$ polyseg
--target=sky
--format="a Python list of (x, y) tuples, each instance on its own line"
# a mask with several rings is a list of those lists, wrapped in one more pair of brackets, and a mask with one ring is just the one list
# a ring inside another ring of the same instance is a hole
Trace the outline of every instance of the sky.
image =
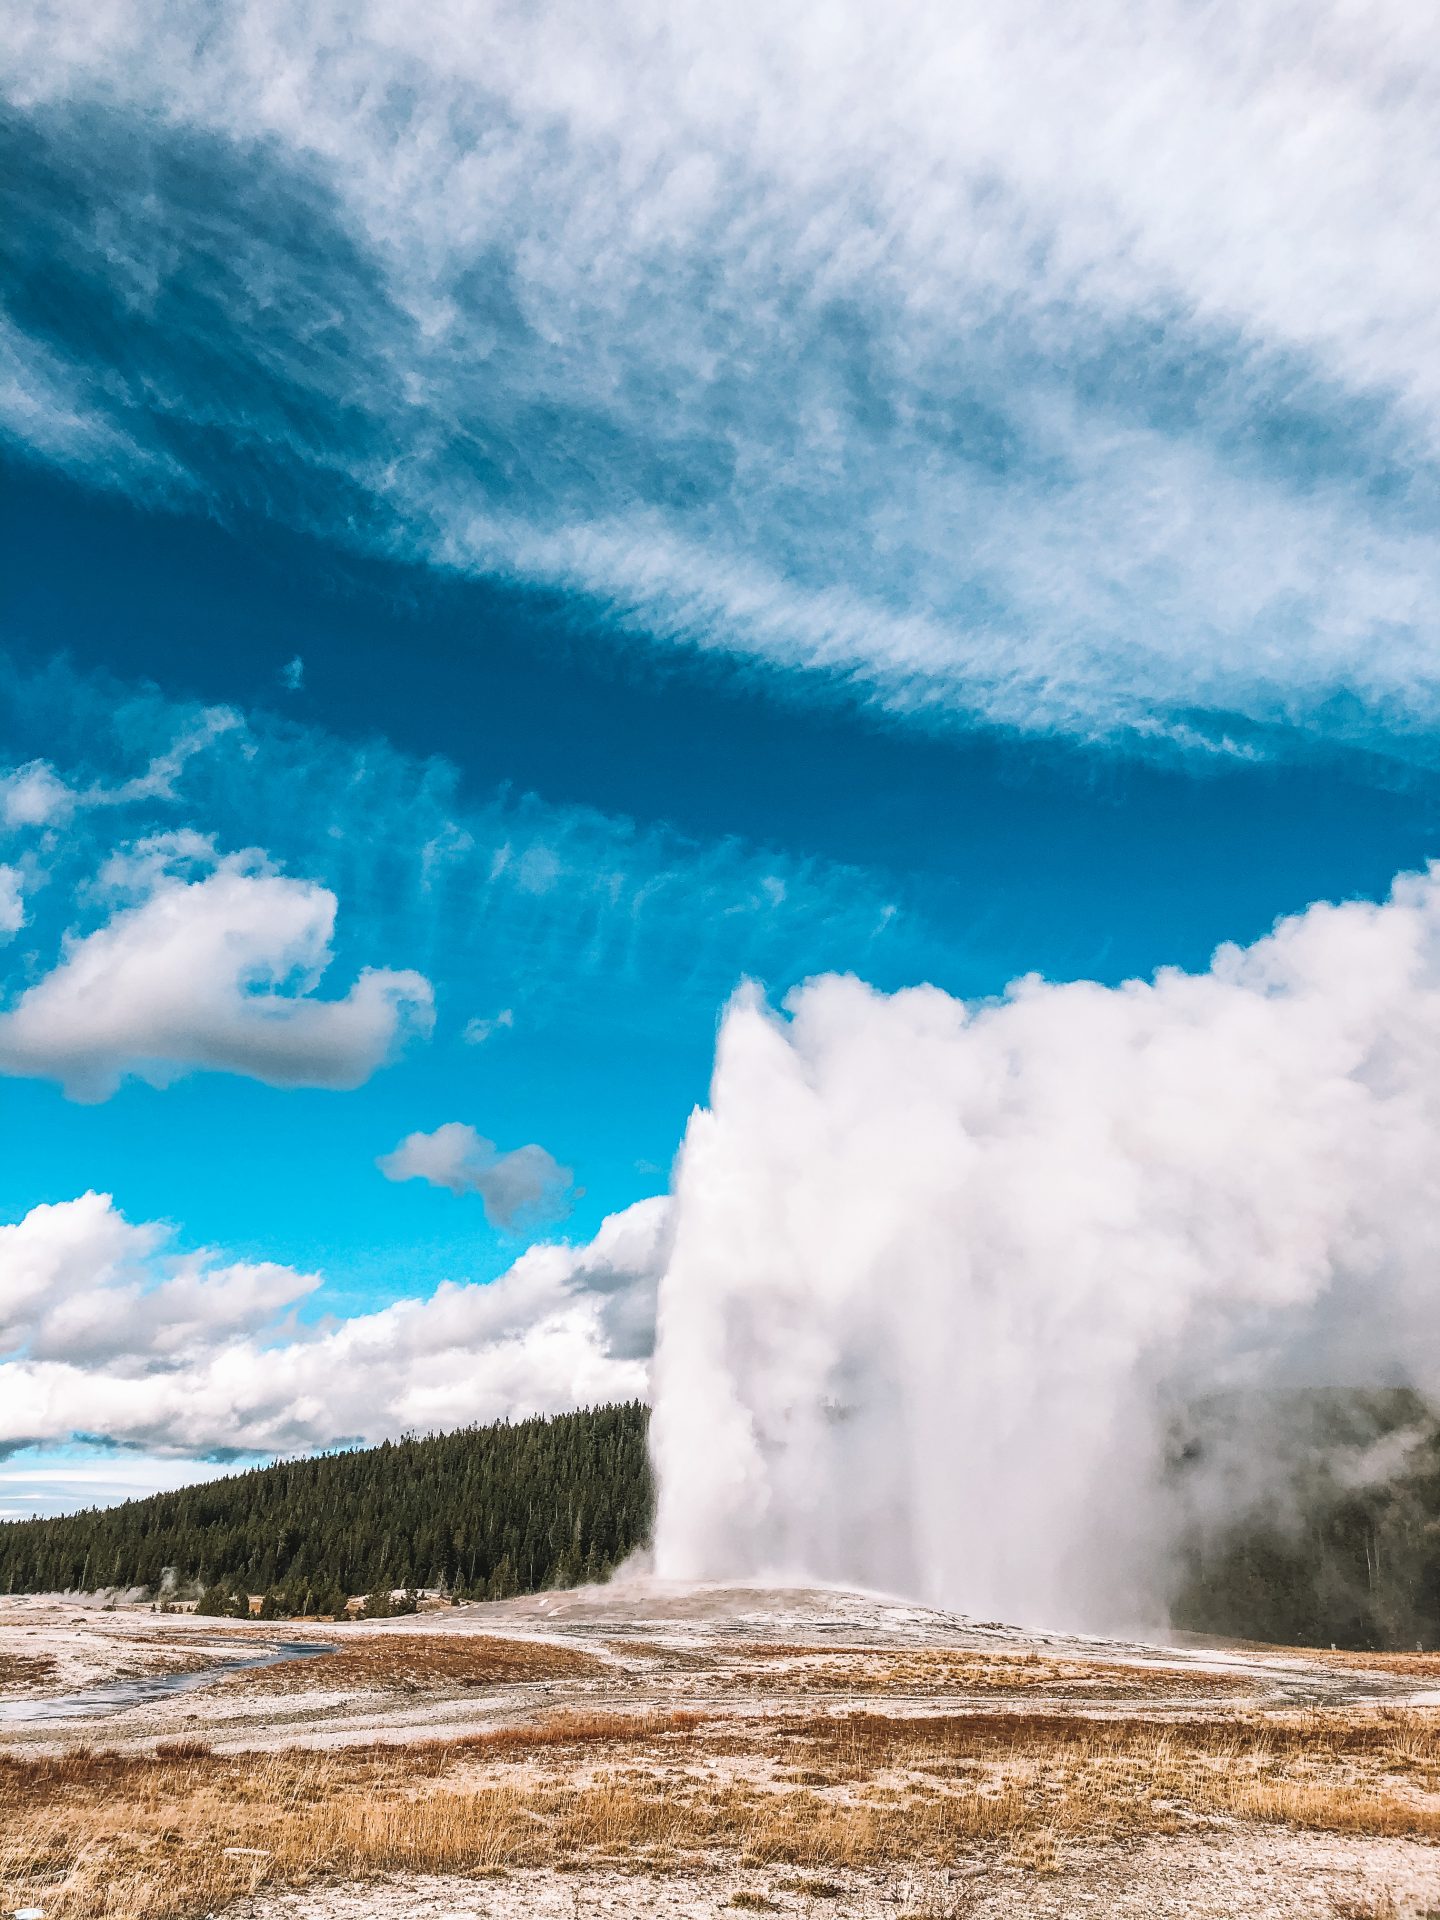
[(1252, 944), (1317, 901), (1379, 902), (1436, 854), (1440, 798), (1440, 285), (1430, 201), (1440, 155), (1440, 32), (1410, 5), (947, 5), (536, 5), (16, 0), (0, 26), (0, 541), (0, 1516), (110, 1499), (272, 1455), (649, 1392), (657, 1287), (670, 1259), (672, 1167), (737, 990), (778, 1009), (802, 983), (837, 974), (989, 1004), (1025, 977), (1111, 988)]

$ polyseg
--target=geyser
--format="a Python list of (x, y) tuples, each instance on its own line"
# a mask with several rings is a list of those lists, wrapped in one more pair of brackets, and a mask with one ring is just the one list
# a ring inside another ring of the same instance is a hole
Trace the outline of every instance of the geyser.
[(1165, 1448), (1185, 1407), (1214, 1389), (1407, 1380), (1427, 1390), (1440, 1374), (1434, 1280), (1440, 1201), (1440, 871), (1398, 879), (1385, 904), (1314, 905), (1247, 950), (1224, 946), (1203, 975), (1166, 971), (1116, 988), (1022, 979), (998, 1002), (968, 1005), (928, 986), (884, 996), (852, 978), (822, 977), (794, 992), (780, 1017), (750, 988), (735, 998), (721, 1030), (709, 1109), (692, 1116), (677, 1174), (673, 1249), (660, 1291), (653, 1442), (659, 1479), (656, 1570), (671, 1578), (814, 1579), (883, 1588), (991, 1618), (1104, 1628), (1153, 1624), (1161, 1613), (1174, 1506), (1165, 1493)]

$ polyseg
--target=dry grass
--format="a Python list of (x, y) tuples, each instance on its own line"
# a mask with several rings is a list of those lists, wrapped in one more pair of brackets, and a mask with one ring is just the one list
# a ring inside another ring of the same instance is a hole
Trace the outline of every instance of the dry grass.
[(138, 1679), (212, 1670), (227, 1659), (250, 1651), (249, 1646), (240, 1648), (224, 1644), (198, 1652), (192, 1645), (173, 1652), (163, 1648), (157, 1649), (128, 1647), (119, 1652), (106, 1671), (84, 1678), (83, 1685), (103, 1684), (110, 1679)]
[[(1354, 1670), (1387, 1672), (1414, 1678), (1417, 1682), (1440, 1679), (1440, 1653), (1408, 1652), (1363, 1652), (1328, 1650), (1304, 1650), (1304, 1657), (1311, 1658), (1324, 1665)], [(1276, 1650), (1295, 1655), (1295, 1649)]]
[(757, 1643), (733, 1645), (723, 1650), (723, 1663), (711, 1668), (720, 1677), (753, 1691), (918, 1697), (992, 1692), (1139, 1699), (1158, 1693), (1178, 1697), (1234, 1693), (1240, 1685), (1235, 1676), (1184, 1667), (1144, 1667), (1095, 1661), (1058, 1659), (1033, 1652), (1007, 1653), (928, 1648), (900, 1652), (859, 1647), (822, 1650), (798, 1645)]
[(1100, 1843), (1235, 1820), (1350, 1835), (1402, 1835), (1440, 1841), (1440, 1720), (1428, 1713), (1126, 1720), (1018, 1711), (963, 1715), (819, 1714), (721, 1719), (691, 1714), (569, 1714), (447, 1743), (219, 1756), (193, 1741), (138, 1755), (84, 1749), (53, 1759), (0, 1759), (0, 1911), (38, 1904), (55, 1920), (176, 1920), (212, 1911), (250, 1888), (398, 1871), (485, 1873), (512, 1867), (614, 1864), (663, 1868), (726, 1860), (818, 1877), (846, 1869), (898, 1864), (940, 1868), (977, 1849), (997, 1849), (1037, 1874), (1049, 1871), (1068, 1842)]
[(1336, 1920), (1400, 1920), (1400, 1910), (1393, 1895), (1386, 1890), (1376, 1895), (1368, 1895), (1331, 1897), (1331, 1911)]
[(331, 1653), (315, 1655), (239, 1673), (222, 1682), (226, 1687), (266, 1693), (329, 1692), (415, 1692), (442, 1694), (525, 1683), (607, 1677), (613, 1670), (593, 1656), (570, 1648), (500, 1636), (465, 1634), (385, 1634), (360, 1637)]
[(1176, 1645), (1198, 1649), (1228, 1651), (1287, 1660), (1305, 1660), (1333, 1669), (1390, 1672), (1413, 1677), (1417, 1680), (1440, 1679), (1440, 1651), (1403, 1651), (1383, 1652), (1317, 1647), (1308, 1647), (1235, 1638), (1219, 1638), (1178, 1631), (1172, 1636)]
[(710, 1650), (676, 1646), (668, 1643), (631, 1636), (615, 1636), (604, 1643), (613, 1654), (625, 1661), (639, 1659), (652, 1662), (674, 1671), (694, 1671), (715, 1672), (720, 1656)]
[(53, 1679), (57, 1669), (57, 1662), (52, 1655), (18, 1654), (0, 1653), (0, 1691), (26, 1691), (43, 1686)]

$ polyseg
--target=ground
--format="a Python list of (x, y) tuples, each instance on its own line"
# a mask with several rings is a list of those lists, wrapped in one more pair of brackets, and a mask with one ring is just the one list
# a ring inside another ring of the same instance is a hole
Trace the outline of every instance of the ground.
[(1440, 1913), (1440, 1660), (1135, 1643), (1034, 1633), (863, 1596), (813, 1591), (662, 1587), (642, 1581), (359, 1625), (224, 1623), (49, 1597), (0, 1601), (0, 1910), (40, 1906), (51, 1920), (185, 1920), (222, 1912), (230, 1920), (502, 1920), (771, 1912), (818, 1916), (1331, 1915), (1366, 1920)]

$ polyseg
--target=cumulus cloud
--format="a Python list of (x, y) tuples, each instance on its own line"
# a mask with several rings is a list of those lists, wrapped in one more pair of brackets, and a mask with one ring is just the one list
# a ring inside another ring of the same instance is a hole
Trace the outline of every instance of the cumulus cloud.
[(110, 1196), (91, 1191), (70, 1202), (38, 1205), (16, 1224), (0, 1225), (0, 1357), (23, 1353), (37, 1361), (63, 1361), (85, 1366), (137, 1364), (162, 1369), (191, 1362), (200, 1351), (261, 1330), (319, 1286), (319, 1278), (270, 1263), (219, 1264), (207, 1253), (183, 1256), (166, 1253), (171, 1230), (155, 1223), (130, 1224), (115, 1207)]
[(0, 1074), (57, 1079), (73, 1099), (103, 1100), (131, 1075), (161, 1086), (194, 1069), (229, 1071), (279, 1086), (355, 1087), (365, 1081), (411, 1034), (428, 1034), (434, 1018), (429, 982), (417, 972), (366, 968), (341, 999), (322, 999), (316, 990), (331, 961), (337, 898), (323, 886), (282, 875), (256, 850), (217, 857), (207, 839), (183, 832), (143, 842), (105, 864), (100, 886), (126, 899), (96, 931), (66, 936), (58, 963), (0, 1014)]
[(644, 1394), (656, 1280), (665, 1245), (666, 1202), (647, 1201), (609, 1218), (587, 1245), (546, 1244), (529, 1249), (506, 1274), (488, 1285), (444, 1283), (432, 1294), (322, 1328), (298, 1324), (292, 1312), (320, 1282), (273, 1263), (230, 1263), (211, 1253), (175, 1254), (169, 1227), (128, 1222), (107, 1195), (93, 1194), (36, 1209), (0, 1231), (0, 1452), (84, 1437), (159, 1453), (266, 1452), (311, 1448), (566, 1408)]
[(884, 1587), (991, 1616), (1113, 1627), (1153, 1622), (1164, 1606), (1164, 1549), (1173, 1512), (1162, 1485), (1166, 1435), (1198, 1393), (1402, 1381), (1440, 1393), (1434, 1250), (1440, 1230), (1440, 870), (1399, 878), (1384, 904), (1315, 905), (1248, 949), (1221, 947), (1208, 971), (1103, 985), (1019, 980), (1000, 1001), (968, 1005), (930, 987), (884, 996), (853, 978), (825, 977), (798, 989), (778, 1018), (752, 990), (735, 1001), (720, 1037), (710, 1108), (692, 1119), (677, 1175), (673, 1253), (661, 1286), (653, 1432), (660, 1477), (656, 1564), (671, 1577), (791, 1575)]
[(467, 1123), (449, 1122), (429, 1133), (413, 1132), (376, 1163), (387, 1179), (398, 1182), (419, 1179), (457, 1195), (479, 1194), (491, 1223), (507, 1228), (520, 1220), (554, 1215), (563, 1210), (573, 1177), (571, 1170), (560, 1165), (546, 1149), (532, 1143), (504, 1153)]
[(57, 34), (50, 6), (29, 0), (6, 21), (22, 268), (68, 275), (70, 311), (17, 301), (15, 358), (46, 378), (14, 381), (13, 430), (35, 449), (116, 483), (228, 496), (241, 443), (284, 466), (296, 517), (346, 538), (361, 524), (387, 549), (578, 590), (648, 637), (838, 677), (900, 712), (984, 717), (1017, 726), (1228, 745), (1241, 724), (1409, 733), (1440, 721), (1430, 613), (1440, 589), (1437, 296), (1428, 184), (1440, 162), (1440, 33), (1404, 5), (1102, 5), (1077, 23), (1057, 0), (964, 14), (927, 0), (726, 9), (630, 0), (580, 24), (568, 0), (516, 10), (481, 0), (422, 15), (386, 0), (291, 11), (249, 0), (199, 38), (160, 0), (92, 8)]

